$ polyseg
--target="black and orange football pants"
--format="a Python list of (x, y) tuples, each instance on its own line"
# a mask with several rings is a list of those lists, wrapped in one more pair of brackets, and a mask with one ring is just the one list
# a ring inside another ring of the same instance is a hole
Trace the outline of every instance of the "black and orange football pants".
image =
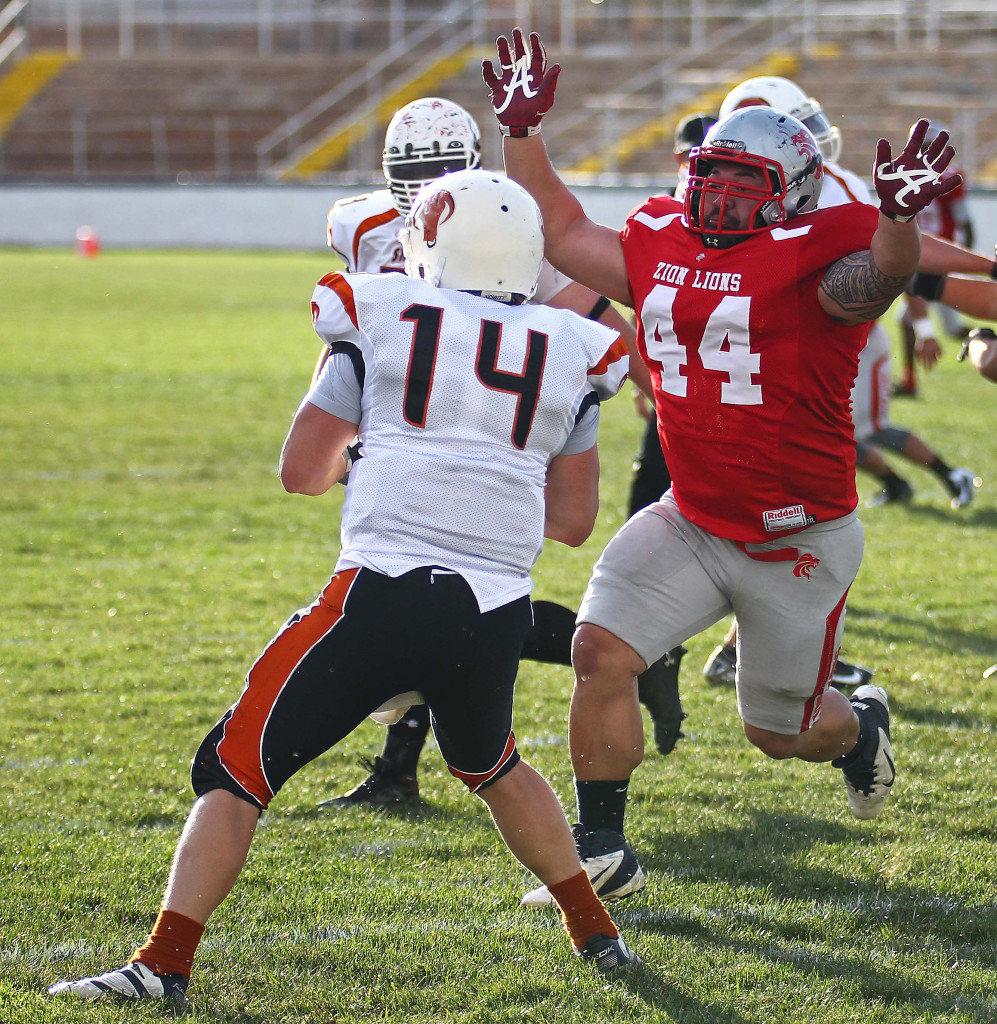
[(242, 694), (203, 740), (192, 765), (192, 785), (197, 795), (222, 787), (263, 809), (291, 776), (354, 730), (369, 714), (395, 695), (411, 690), (420, 690), (428, 703), (438, 744), (451, 772), (474, 792), (505, 774), (519, 759), (512, 730), (512, 703), (521, 648), (532, 621), (530, 601), (525, 596), (482, 614), (470, 586), (461, 576), (438, 567), (420, 567), (394, 579), (368, 569), (347, 569), (335, 575), (313, 604), (291, 616), (250, 669)]

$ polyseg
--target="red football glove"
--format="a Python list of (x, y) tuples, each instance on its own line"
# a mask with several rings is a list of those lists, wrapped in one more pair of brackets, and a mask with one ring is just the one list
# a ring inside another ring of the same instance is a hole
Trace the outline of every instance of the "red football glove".
[(499, 74), (490, 60), (482, 61), (482, 73), (485, 84), (489, 87), (491, 101), (503, 135), (515, 138), (530, 136), (539, 132), (541, 118), (553, 104), (556, 82), (561, 69), (558, 63), (546, 68), (546, 53), (542, 42), (536, 33), (530, 33), (530, 52), (527, 56), (522, 30), (514, 27), (512, 49), (504, 35), (497, 39)]
[(954, 148), (948, 145), (949, 134), (941, 130), (930, 145), (922, 151), (923, 141), (930, 122), (921, 118), (912, 130), (904, 150), (894, 162), (889, 141), (879, 139), (874, 170), (874, 181), (881, 212), (892, 220), (903, 223), (910, 220), (937, 198), (950, 192), (959, 186), (963, 179), (959, 173), (942, 178), (942, 174), (955, 154)]

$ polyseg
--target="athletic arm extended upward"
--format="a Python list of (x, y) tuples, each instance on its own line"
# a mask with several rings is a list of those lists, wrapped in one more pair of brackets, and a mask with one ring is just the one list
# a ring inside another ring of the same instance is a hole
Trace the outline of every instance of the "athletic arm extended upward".
[(538, 203), (544, 220), (545, 254), (552, 265), (575, 281), (628, 306), (633, 305), (619, 232), (612, 228), (597, 224), (586, 216), (580, 203), (559, 178), (550, 162), (542, 137), (538, 134), (525, 138), (505, 138), (502, 144), (507, 175), (522, 184)]

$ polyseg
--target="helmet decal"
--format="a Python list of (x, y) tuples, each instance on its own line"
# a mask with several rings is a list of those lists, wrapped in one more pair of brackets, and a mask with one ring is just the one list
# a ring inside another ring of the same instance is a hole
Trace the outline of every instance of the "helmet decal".
[(441, 190), (434, 193), (421, 202), (415, 213), (415, 221), (421, 227), (425, 243), (430, 249), (436, 245), (439, 227), (443, 224), (453, 215), (455, 208), (455, 202), (451, 193), (445, 190)]
[(791, 136), (791, 141), (796, 147), (801, 156), (805, 156), (811, 158), (817, 156), (819, 150), (815, 140), (809, 132), (805, 131), (798, 131)]
[(521, 186), (501, 174), (476, 169), (450, 172), (424, 186), (414, 200), (399, 236), (405, 255), (405, 273), (412, 278), (421, 278), (438, 287), (471, 292), (509, 302), (521, 302), (534, 292), (544, 255), (543, 222), (536, 202)]

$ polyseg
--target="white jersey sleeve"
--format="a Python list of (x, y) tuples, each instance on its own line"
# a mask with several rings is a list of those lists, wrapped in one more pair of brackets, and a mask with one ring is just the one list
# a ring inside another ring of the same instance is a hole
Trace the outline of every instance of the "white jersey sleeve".
[(571, 279), (557, 270), (545, 259), (542, 263), (535, 292), (529, 301), (533, 304), (547, 304), (559, 293), (572, 283)]
[(561, 450), (556, 454), (567, 455), (579, 454), (590, 450), (597, 442), (597, 438), (600, 416), (599, 402), (593, 392), (591, 401), (586, 407), (583, 403), (582, 409), (577, 416), (575, 426)]
[[(399, 275), (327, 275), (314, 290), (314, 328), (326, 343), (357, 351), (362, 367), (353, 377), (362, 381), (359, 429), (365, 452), (350, 474), (342, 516), (341, 551), (337, 569), (361, 565), (394, 577), (421, 565), (442, 565), (466, 577), (484, 611), (530, 592), (529, 572), (543, 545), (545, 472), (552, 458), (571, 443), (592, 447), (582, 432), (591, 429), (592, 370), (605, 366), (597, 377), (625, 376), (627, 359), (606, 361), (616, 333), (570, 312), (532, 305), (510, 306)], [(326, 368), (319, 380), (335, 392), (335, 370)]]
[[(619, 392), (629, 370), (629, 361), (623, 340), (618, 333), (610, 329), (613, 344), (607, 345), (606, 361), (593, 367), (590, 377), (593, 388), (600, 399), (610, 398)], [(570, 278), (558, 271), (544, 259), (542, 264), (536, 292), (529, 301), (532, 304), (546, 304), (573, 282)]]
[(359, 423), (361, 414), (362, 380), (357, 371), (356, 361), (346, 349), (346, 344), (341, 342), (341, 349), (332, 352), (303, 401), (314, 405), (331, 415), (352, 423)]
[(404, 259), (397, 235), (405, 220), (394, 205), (391, 193), (386, 189), (373, 192), (340, 200), (330, 209), (327, 220), (327, 235), (329, 244), (342, 258), (349, 272), (371, 273), (404, 272)]
[(834, 163), (826, 162), (824, 166), (824, 177), (818, 207), (822, 209), (856, 202), (876, 206), (879, 202), (874, 202), (868, 186), (862, 179), (852, 172)]

